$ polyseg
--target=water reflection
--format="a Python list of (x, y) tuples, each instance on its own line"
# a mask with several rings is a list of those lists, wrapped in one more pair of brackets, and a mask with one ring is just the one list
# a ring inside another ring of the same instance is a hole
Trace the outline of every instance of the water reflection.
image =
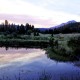
[(80, 78), (80, 68), (73, 65), (75, 64), (71, 62), (58, 62), (47, 57), (46, 51), (41, 49), (27, 48), (29, 49), (21, 48), (20, 49), (8, 48), (7, 52), (5, 48), (0, 48), (0, 79), (3, 80), (79, 80)]
[[(39, 49), (31, 49), (21, 48), (17, 49), (13, 48), (8, 48), (8, 50), (7, 50), (4, 48), (0, 48), (0, 64), (4, 63), (8, 63), (13, 61), (17, 61), (15, 62), (20, 61), (24, 61), (33, 59), (41, 56), (45, 54), (45, 51), (43, 51)], [(37, 53), (36, 54), (36, 52), (37, 52)]]

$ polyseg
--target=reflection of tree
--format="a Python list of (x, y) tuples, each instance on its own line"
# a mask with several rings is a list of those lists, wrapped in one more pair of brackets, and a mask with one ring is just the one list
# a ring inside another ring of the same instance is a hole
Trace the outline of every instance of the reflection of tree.
[(6, 48), (5, 46), (6, 52), (9, 48), (6, 46)]
[(80, 61), (76, 61), (78, 62), (74, 62), (73, 64), (78, 67), (80, 67)]
[(71, 53), (69, 55), (67, 52), (64, 48), (58, 49), (60, 48), (52, 47), (50, 48), (48, 48), (46, 52), (47, 56), (51, 59), (58, 61), (66, 62), (69, 61), (78, 61), (80, 59), (77, 59), (77, 57)]
[(80, 37), (76, 37), (71, 39), (68, 41), (68, 45), (71, 49), (72, 47), (73, 53), (73, 55), (75, 55), (77, 59), (80, 59)]

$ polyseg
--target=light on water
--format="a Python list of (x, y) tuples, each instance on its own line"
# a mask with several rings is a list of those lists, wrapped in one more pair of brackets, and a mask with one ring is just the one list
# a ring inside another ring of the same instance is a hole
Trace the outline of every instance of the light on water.
[(44, 54), (46, 53), (46, 51), (41, 49), (35, 49), (27, 48), (29, 49), (21, 48), (19, 49), (9, 48), (6, 52), (5, 48), (0, 48), (0, 80), (79, 80), (80, 78), (80, 67), (76, 67), (78, 66), (71, 62), (58, 62), (54, 60), (52, 60), (46, 56), (48, 55)]
[[(0, 64), (4, 64), (6, 65), (12, 62), (20, 62), (18, 61), (22, 62), (26, 62), (24, 61), (28, 62), (33, 59), (34, 61), (34, 59), (39, 57), (45, 54), (45, 51), (43, 51), (39, 49), (23, 49), (25, 48), (19, 49), (10, 49), (6, 51), (4, 48), (1, 48), (0, 51), (3, 51), (0, 53)], [(2, 65), (0, 65), (1, 68)], [(1, 50), (1, 49), (2, 49), (3, 50)]]

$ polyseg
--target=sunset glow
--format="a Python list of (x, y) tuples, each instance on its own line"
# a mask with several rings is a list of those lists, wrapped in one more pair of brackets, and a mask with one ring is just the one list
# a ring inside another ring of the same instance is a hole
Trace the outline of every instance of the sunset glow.
[[(0, 20), (4, 20), (3, 21), (6, 19), (14, 23), (21, 24), (21, 23), (24, 24), (28, 23), (32, 24), (36, 27), (51, 27), (61, 23), (66, 22), (70, 20), (73, 20), (80, 21), (79, 9), (80, 5), (79, 6), (80, 1), (78, 0), (74, 1), (76, 0), (61, 0), (61, 3), (60, 0), (42, 0), (38, 1), (34, 0), (34, 3), (33, 0), (0, 0)], [(76, 5), (75, 6), (75, 7), (72, 6)], [(2, 21), (1, 22), (2, 24)]]

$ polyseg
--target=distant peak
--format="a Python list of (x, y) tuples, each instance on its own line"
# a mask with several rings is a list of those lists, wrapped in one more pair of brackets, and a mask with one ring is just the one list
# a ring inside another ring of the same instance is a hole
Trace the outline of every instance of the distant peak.
[(76, 23), (78, 21), (72, 20), (67, 22), (66, 22), (53, 27), (51, 27), (52, 29), (57, 28), (62, 26), (67, 25), (71, 23)]
[(72, 20), (70, 21), (66, 22), (68, 23), (76, 23), (78, 21)]

